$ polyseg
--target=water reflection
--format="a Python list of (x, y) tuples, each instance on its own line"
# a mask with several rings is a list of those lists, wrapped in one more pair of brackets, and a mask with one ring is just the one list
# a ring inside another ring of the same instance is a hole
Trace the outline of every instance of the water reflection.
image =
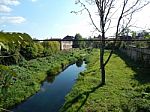
[(78, 59), (76, 63), (77, 68), (78, 67), (81, 67), (83, 63), (83, 59)]
[[(65, 97), (71, 89), (75, 82), (78, 76), (78, 74), (86, 69), (85, 66), (86, 66), (85, 62), (82, 61), (79, 61), (75, 64), (71, 65), (62, 72), (55, 76), (51, 76), (47, 77), (47, 79), (43, 82), (41, 86), (41, 90), (37, 93), (31, 97), (26, 101), (19, 105), (11, 111), (16, 112), (58, 112), (58, 111), (61, 107), (65, 101)], [(82, 62), (82, 64), (80, 63)]]
[[(47, 76), (45, 80), (49, 83), (53, 83), (53, 81), (54, 81), (56, 76), (60, 74), (53, 75), (49, 74), (47, 74)], [(83, 59), (78, 59), (76, 62), (76, 66), (78, 67), (82, 67), (83, 63)], [(66, 66), (62, 66), (62, 70), (65, 70)]]
[(53, 81), (54, 81), (56, 76), (47, 76), (46, 81), (49, 83), (53, 83)]

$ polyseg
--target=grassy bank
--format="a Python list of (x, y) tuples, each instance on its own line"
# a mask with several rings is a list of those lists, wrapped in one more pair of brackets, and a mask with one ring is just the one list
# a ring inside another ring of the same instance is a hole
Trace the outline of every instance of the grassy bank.
[[(81, 73), (77, 81), (72, 90), (66, 97), (66, 102), (61, 110), (63, 112), (105, 112), (109, 111), (118, 112), (149, 112), (150, 110), (150, 70), (146, 68), (139, 68), (143, 66), (141, 66), (135, 65), (137, 64), (131, 63), (133, 62), (122, 55), (118, 54), (113, 54), (113, 55), (110, 61), (106, 67), (106, 85), (102, 86), (98, 84), (100, 84), (99, 62), (99, 52), (95, 49), (88, 58), (88, 64), (87, 69), (85, 72)], [(108, 55), (108, 53), (106, 53), (106, 58)]]
[(55, 75), (61, 71), (67, 66), (71, 64), (76, 62), (78, 59), (82, 58), (82, 54), (87, 53), (83, 50), (73, 50), (71, 51), (63, 51), (56, 54), (54, 54), (48, 57), (34, 59), (29, 61), (25, 61), (16, 65), (9, 66), (9, 68), (15, 72), (16, 74), (17, 75), (15, 80), (16, 80), (9, 88), (7, 94), (7, 98), (5, 99), (1, 99), (0, 102), (0, 108), (7, 108), (15, 105), (26, 99), (30, 96), (34, 94), (40, 89), (41, 82), (48, 76)]

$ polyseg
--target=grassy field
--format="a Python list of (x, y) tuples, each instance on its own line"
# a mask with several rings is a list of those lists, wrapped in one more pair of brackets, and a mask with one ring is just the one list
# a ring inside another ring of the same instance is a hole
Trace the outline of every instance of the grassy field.
[[(141, 64), (136, 64), (120, 53), (114, 54), (113, 55), (110, 61), (106, 67), (106, 85), (102, 86), (101, 87), (100, 83), (99, 60), (99, 52), (98, 50), (94, 50), (91, 54), (87, 59), (88, 64), (86, 72), (80, 73), (78, 80), (71, 91), (66, 97), (66, 102), (61, 110), (63, 112), (106, 112), (110, 111), (117, 112), (149, 112), (150, 110), (150, 70), (147, 68), (142, 68)], [(108, 50), (107, 52), (105, 57), (109, 56), (108, 55)]]

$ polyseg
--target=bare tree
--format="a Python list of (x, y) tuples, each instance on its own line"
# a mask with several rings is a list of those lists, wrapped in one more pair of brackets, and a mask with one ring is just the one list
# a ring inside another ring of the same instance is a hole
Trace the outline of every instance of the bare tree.
[[(127, 28), (131, 26), (132, 19), (134, 14), (150, 3), (150, 0), (87, 0), (81, 1), (83, 0), (77, 0), (76, 3), (81, 5), (82, 9), (76, 12), (77, 11), (71, 11), (74, 13), (82, 13), (83, 11), (87, 11), (88, 14), (92, 24), (97, 32), (102, 36), (101, 40), (100, 55), (100, 62), (101, 80), (101, 84), (105, 85), (105, 67), (106, 65), (109, 61), (112, 55), (114, 48), (111, 51), (105, 62), (104, 60), (105, 47), (106, 39), (106, 32), (112, 28), (114, 29), (115, 27), (115, 37), (113, 45), (115, 46), (116, 44), (116, 40), (118, 39), (119, 35), (122, 30), (122, 26), (124, 26), (124, 28)], [(97, 12), (96, 13), (99, 19), (99, 25), (94, 21), (94, 17), (92, 15), (93, 12), (90, 11), (90, 8), (87, 7), (93, 5), (97, 10)]]

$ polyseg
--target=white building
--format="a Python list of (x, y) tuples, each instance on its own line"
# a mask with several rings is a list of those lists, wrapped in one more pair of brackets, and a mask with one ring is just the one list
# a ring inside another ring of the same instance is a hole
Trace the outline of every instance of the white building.
[(65, 50), (72, 49), (73, 43), (73, 41), (70, 41), (74, 39), (74, 37), (72, 36), (67, 36), (62, 39), (65, 41), (61, 41), (61, 50)]

